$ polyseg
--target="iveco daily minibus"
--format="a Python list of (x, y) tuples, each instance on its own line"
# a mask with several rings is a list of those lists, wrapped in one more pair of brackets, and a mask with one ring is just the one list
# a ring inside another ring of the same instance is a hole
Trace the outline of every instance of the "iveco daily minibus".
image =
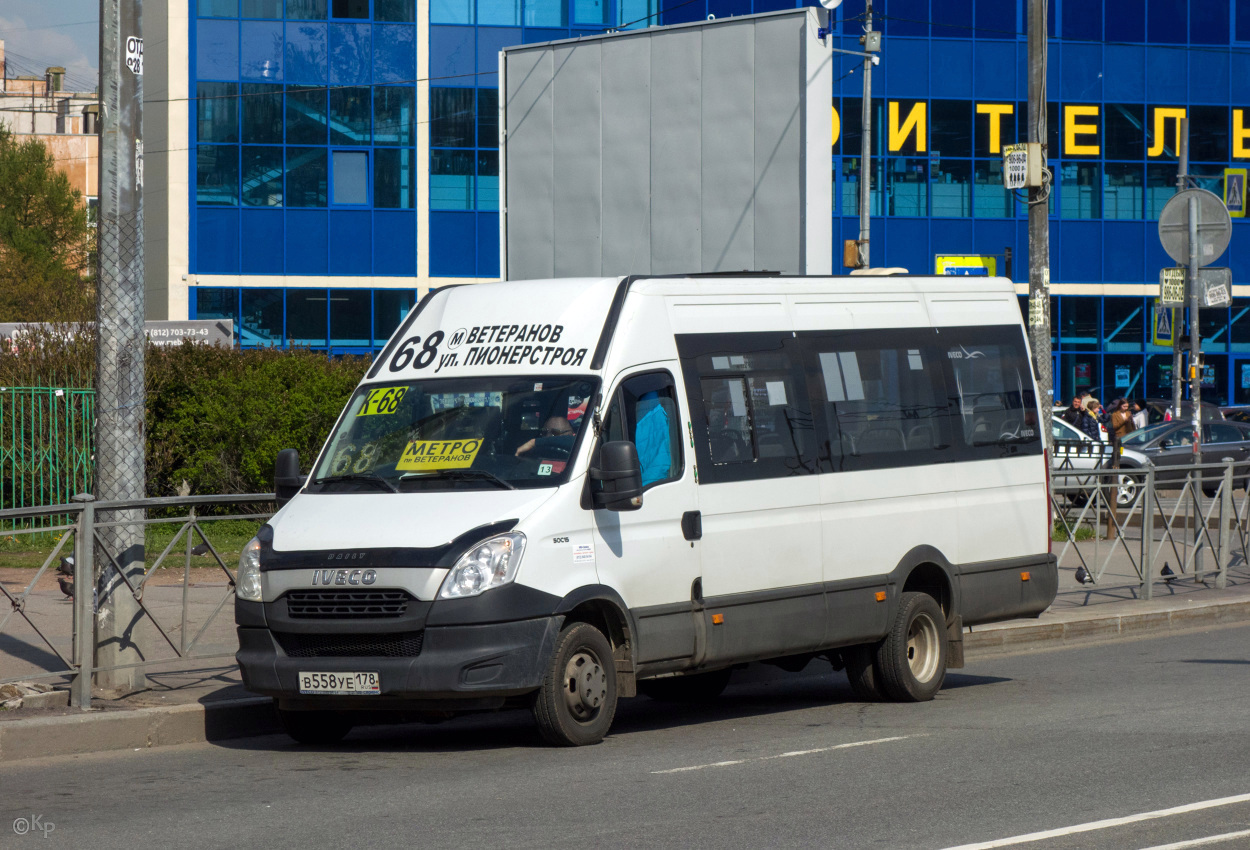
[(962, 664), (961, 626), (1041, 613), (1056, 595), (1044, 450), (1034, 380), (1016, 295), (1006, 279), (960, 277), (787, 277), (745, 273), (740, 275), (548, 280), (460, 286), (433, 291), (407, 317), (355, 391), (306, 478), (291, 449), (277, 463), (279, 510), (242, 553), (237, 580), (238, 659), (247, 688), (274, 697), (286, 729), (301, 742), (337, 741), (357, 724), (526, 705), (547, 741), (564, 745), (595, 744), (608, 732), (620, 697), (707, 698), (719, 694), (735, 666), (762, 659), (793, 669), (820, 655), (830, 659), (862, 698), (917, 701), (933, 698), (948, 667)]

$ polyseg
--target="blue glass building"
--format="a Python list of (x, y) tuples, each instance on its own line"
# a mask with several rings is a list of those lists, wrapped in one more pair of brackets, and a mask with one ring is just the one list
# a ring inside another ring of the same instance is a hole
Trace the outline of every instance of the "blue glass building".
[[(793, 7), (794, 0), (301, 0), (189, 0), (187, 19), (168, 18), (170, 102), (178, 101), (181, 62), (186, 61), (184, 132), (169, 110), (168, 157), (186, 156), (187, 220), (175, 211), (149, 227), (166, 227), (170, 259), (155, 272), (165, 315), (235, 318), (243, 345), (308, 345), (333, 351), (375, 351), (419, 295), (432, 287), (497, 277), (499, 268), (497, 96), (497, 52), (504, 46)], [(1175, 189), (1180, 115), (1189, 118), (1191, 171), (1199, 184), (1222, 195), (1227, 171), (1250, 164), (1250, 0), (1050, 0), (1048, 79), (1052, 308), (1057, 395), (1088, 387), (1110, 395), (1170, 396), (1170, 349), (1150, 344), (1159, 268), (1173, 264), (1158, 244), (1156, 219)], [(1001, 186), (1001, 146), (1024, 138), (1026, 118), (1026, 13), (1024, 0), (875, 0), (874, 24), (885, 36), (873, 87), (872, 252), (874, 263), (930, 273), (938, 254), (1014, 255), (1014, 278), (1025, 288), (1028, 254), (1025, 207)], [(1208, 399), (1250, 404), (1250, 226), (1235, 218), (1232, 246), (1220, 264), (1233, 268), (1234, 304), (1202, 313)], [(842, 55), (833, 94), (834, 246), (858, 235), (861, 81), (856, 59)], [(835, 46), (856, 49), (864, 0), (846, 0), (835, 13)]]

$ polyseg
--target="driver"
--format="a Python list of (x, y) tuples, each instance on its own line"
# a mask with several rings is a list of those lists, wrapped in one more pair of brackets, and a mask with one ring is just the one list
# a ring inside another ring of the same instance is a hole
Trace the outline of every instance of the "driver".
[(517, 448), (515, 452), (516, 457), (530, 452), (536, 448), (540, 449), (540, 454), (551, 454), (553, 449), (559, 456), (568, 457), (571, 452), (576, 432), (566, 417), (559, 416), (551, 416), (544, 424), (537, 438), (532, 438)]

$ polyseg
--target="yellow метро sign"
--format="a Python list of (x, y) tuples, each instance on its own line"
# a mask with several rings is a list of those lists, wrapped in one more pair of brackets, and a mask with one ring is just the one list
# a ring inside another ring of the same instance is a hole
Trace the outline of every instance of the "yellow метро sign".
[(464, 440), (416, 440), (410, 441), (401, 456), (396, 466), (396, 471), (410, 471), (423, 472), (462, 468), (471, 466), (482, 444), (482, 439), (468, 439)]

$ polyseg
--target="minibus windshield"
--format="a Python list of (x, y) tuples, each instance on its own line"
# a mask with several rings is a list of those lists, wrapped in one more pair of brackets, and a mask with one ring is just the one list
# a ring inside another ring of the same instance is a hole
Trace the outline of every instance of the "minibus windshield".
[(309, 492), (402, 492), (461, 489), (521, 489), (557, 486), (568, 478), (572, 461), (587, 424), (599, 382), (594, 378), (543, 375), (437, 379), (371, 385), (357, 388), (309, 483)]

